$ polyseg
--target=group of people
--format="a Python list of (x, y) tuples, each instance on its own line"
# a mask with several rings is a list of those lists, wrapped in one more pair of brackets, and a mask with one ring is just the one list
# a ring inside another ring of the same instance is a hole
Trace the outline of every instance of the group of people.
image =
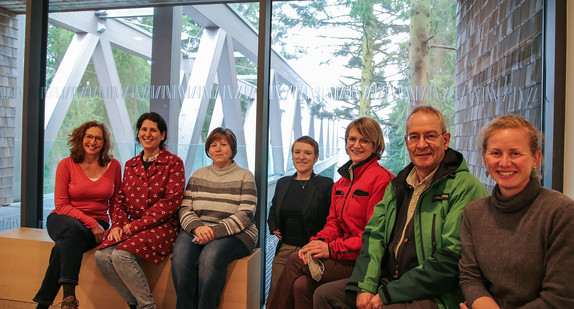
[[(362, 117), (350, 122), (345, 132), (346, 151), (350, 160), (338, 169), (339, 181), (315, 174), (313, 167), (319, 156), (318, 143), (309, 136), (299, 137), (290, 150), (296, 173), (278, 180), (268, 216), (269, 231), (279, 239), (274, 259), (267, 308), (410, 308), (574, 308), (574, 284), (568, 278), (574, 271), (574, 201), (560, 193), (541, 186), (537, 171), (541, 161), (541, 133), (529, 122), (515, 115), (500, 116), (487, 124), (481, 132), (482, 157), (489, 174), (496, 183), (491, 195), (470, 171), (462, 154), (449, 147), (451, 135), (441, 112), (430, 106), (417, 106), (407, 115), (405, 141), (411, 162), (395, 176), (378, 162), (385, 147), (381, 126), (372, 118)], [(254, 221), (256, 206), (256, 188), (253, 175), (233, 161), (237, 151), (237, 139), (231, 130), (219, 127), (210, 133), (205, 144), (205, 153), (214, 163), (194, 172), (187, 184), (182, 160), (164, 148), (168, 126), (158, 113), (145, 113), (137, 122), (137, 137), (144, 151), (126, 162), (122, 181), (120, 163), (110, 155), (110, 136), (104, 124), (93, 121), (79, 127), (69, 136), (70, 156), (58, 164), (55, 192), (56, 209), (47, 218), (48, 233), (55, 242), (42, 286), (34, 299), (40, 308), (49, 308), (61, 287), (63, 292), (62, 308), (78, 308), (75, 292), (83, 253), (97, 246), (95, 258), (102, 273), (131, 308), (157, 308), (139, 261), (158, 264), (172, 253), (172, 272), (177, 298), (177, 308), (217, 308), (225, 283), (227, 267), (232, 261), (249, 255), (255, 248), (258, 231)]]
[(210, 133), (205, 144), (205, 152), (213, 161), (212, 165), (198, 169), (185, 185), (186, 180), (183, 161), (164, 147), (167, 136), (167, 123), (158, 113), (144, 113), (137, 121), (137, 138), (143, 149), (140, 154), (126, 162), (121, 180), (121, 164), (110, 156), (110, 135), (104, 124), (94, 121), (87, 122), (73, 131), (68, 140), (71, 156), (60, 162), (57, 169), (55, 189), (55, 210), (48, 216), (47, 227), (50, 237), (55, 241), (44, 280), (34, 299), (38, 304), (37, 308), (49, 308), (61, 288), (63, 292), (62, 308), (78, 308), (79, 304), (75, 294), (83, 253), (97, 246), (95, 260), (102, 274), (131, 308), (157, 308), (145, 275), (139, 262), (159, 263), (172, 254), (172, 269), (177, 298), (177, 308), (217, 308), (225, 282), (227, 266), (230, 262), (250, 254), (255, 247), (258, 232), (254, 222), (256, 203), (256, 189), (253, 175), (247, 170), (238, 166), (233, 159), (237, 151), (237, 138), (230, 129), (217, 128)]
[[(425, 309), (448, 308), (574, 308), (574, 284), (569, 278), (574, 271), (574, 201), (558, 192), (541, 187), (537, 170), (541, 161), (541, 133), (529, 122), (515, 115), (500, 116), (488, 123), (481, 132), (482, 157), (489, 174), (496, 183), (490, 197), (482, 184), (470, 172), (463, 155), (449, 147), (451, 135), (447, 130), (446, 121), (442, 113), (431, 106), (417, 106), (407, 115), (405, 141), (411, 162), (395, 177), (377, 162), (384, 149), (383, 136), (378, 124), (370, 118), (360, 118), (350, 123), (345, 134), (346, 150), (350, 160), (338, 170), (341, 177), (330, 190), (315, 186), (312, 191), (305, 191), (306, 179), (317, 185), (322, 176), (315, 176), (309, 163), (317, 161), (318, 149), (303, 139), (293, 145), (293, 161), (298, 173), (278, 180), (268, 220), (270, 232), (280, 239), (273, 264), (270, 292), (266, 305), (268, 309), (293, 308)], [(307, 155), (301, 155), (299, 149), (307, 148)]]

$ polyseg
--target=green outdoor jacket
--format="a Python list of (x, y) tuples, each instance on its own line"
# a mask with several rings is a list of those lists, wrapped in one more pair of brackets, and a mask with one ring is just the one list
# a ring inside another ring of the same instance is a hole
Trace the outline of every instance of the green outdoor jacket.
[(387, 246), (390, 242), (396, 215), (405, 195), (406, 177), (414, 167), (412, 163), (402, 170), (386, 189), (383, 200), (375, 206), (374, 213), (367, 225), (363, 234), (363, 245), (355, 267), (347, 286), (348, 291), (378, 293), (385, 305), (424, 299), (434, 299), (440, 308), (459, 308), (459, 303), (464, 301), (459, 285), (459, 273), (458, 264), (461, 254), (460, 228), (463, 210), (469, 202), (488, 196), (488, 192), (475, 176), (470, 173), (462, 154), (449, 148), (445, 153), (445, 157), (434, 176), (431, 185), (420, 197), (414, 215), (414, 227), (416, 248), (419, 265), (408, 271), (399, 278), (385, 285), (380, 284), (381, 264)]

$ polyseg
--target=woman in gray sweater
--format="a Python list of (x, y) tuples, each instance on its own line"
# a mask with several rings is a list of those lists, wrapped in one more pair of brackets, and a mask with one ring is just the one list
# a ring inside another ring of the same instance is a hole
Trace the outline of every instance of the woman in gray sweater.
[(205, 144), (206, 154), (212, 159), (213, 164), (199, 169), (191, 176), (185, 190), (182, 205), (179, 212), (179, 216), (182, 229), (176, 241), (172, 257), (172, 272), (177, 298), (176, 309), (189, 308), (217, 308), (226, 280), (227, 266), (233, 261), (249, 254), (254, 250), (258, 232), (254, 222), (256, 206), (256, 189), (253, 175), (249, 170), (239, 167), (233, 160), (237, 152), (237, 140), (235, 134), (229, 129), (219, 127), (213, 130), (209, 135)]
[(562, 194), (542, 187), (535, 171), (539, 166), (541, 159), (541, 133), (527, 121), (514, 115), (505, 115), (492, 120), (481, 132), (483, 158), (489, 174), (496, 182), (491, 196), (471, 203), (465, 209), (461, 228), (462, 258), (459, 264), (461, 285), (466, 301), (460, 308), (574, 308), (574, 281), (570, 278), (574, 272), (574, 201)]

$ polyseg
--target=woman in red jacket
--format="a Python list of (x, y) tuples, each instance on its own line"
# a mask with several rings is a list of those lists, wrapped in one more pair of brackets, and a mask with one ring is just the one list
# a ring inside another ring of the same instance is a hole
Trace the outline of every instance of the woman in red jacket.
[(89, 121), (76, 128), (69, 137), (70, 157), (64, 159), (58, 164), (54, 194), (55, 198), (55, 210), (51, 212), (47, 219), (47, 228), (49, 236), (55, 241), (50, 257), (48, 268), (40, 289), (33, 300), (38, 303), (37, 308), (49, 308), (62, 285), (64, 298), (61, 304), (62, 308), (78, 308), (78, 301), (75, 297), (75, 288), (78, 283), (79, 275), (83, 253), (93, 248), (101, 243), (104, 232), (109, 226), (108, 211), (111, 200), (119, 189), (121, 178), (121, 166), (118, 160), (112, 158), (110, 154), (110, 135), (104, 124), (96, 121)]
[(167, 124), (160, 115), (154, 112), (143, 114), (137, 122), (138, 138), (143, 150), (139, 155), (127, 161), (125, 165), (123, 181), (114, 203), (111, 213), (112, 225), (95, 255), (96, 261), (103, 275), (115, 288), (131, 308), (157, 308), (145, 276), (137, 261), (145, 261), (158, 264), (172, 252), (175, 239), (179, 230), (178, 211), (182, 201), (185, 184), (184, 166), (181, 159), (163, 148), (167, 135)]
[[(351, 122), (345, 131), (346, 150), (350, 160), (337, 171), (342, 176), (333, 186), (330, 210), (325, 227), (320, 231), (300, 250), (289, 257), (278, 283), (270, 293), (267, 308), (273, 309), (280, 308), (312, 308), (314, 290), (321, 284), (350, 277), (362, 245), (361, 237), (365, 226), (373, 213), (374, 205), (382, 199), (385, 189), (394, 175), (378, 163), (384, 148), (383, 134), (379, 124), (371, 118), (361, 117)], [(311, 273), (310, 268), (317, 269)]]

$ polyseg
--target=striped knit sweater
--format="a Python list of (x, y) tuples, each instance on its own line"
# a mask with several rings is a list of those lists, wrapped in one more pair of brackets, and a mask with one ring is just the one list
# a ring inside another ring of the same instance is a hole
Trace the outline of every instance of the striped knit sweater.
[(212, 165), (201, 168), (194, 172), (190, 178), (184, 193), (182, 205), (179, 211), (179, 216), (182, 228), (191, 234), (194, 229), (203, 225), (210, 226), (214, 231), (216, 239), (232, 235), (239, 238), (251, 252), (256, 246), (258, 230), (254, 223), (254, 217), (256, 209), (256, 190), (254, 177), (250, 171), (239, 166), (234, 162), (228, 167), (219, 169)]

